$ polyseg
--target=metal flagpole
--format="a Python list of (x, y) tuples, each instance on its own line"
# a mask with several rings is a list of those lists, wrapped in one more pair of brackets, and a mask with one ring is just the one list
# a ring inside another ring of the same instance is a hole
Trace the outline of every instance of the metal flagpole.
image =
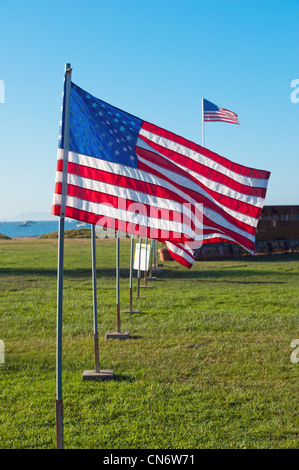
[(137, 298), (139, 298), (140, 290), (140, 276), (141, 258), (141, 247), (142, 239), (143, 238), (139, 237), (139, 259), (138, 264), (137, 281)]
[(150, 264), (149, 273), (151, 279), (152, 276), (152, 270), (153, 254), (153, 240), (151, 240), (150, 256)]
[(119, 282), (119, 252), (120, 244), (119, 231), (117, 231), (116, 250), (116, 300), (117, 320), (117, 333), (120, 333), (120, 301)]
[(144, 286), (140, 286), (142, 287), (145, 287), (146, 289), (147, 285), (147, 249), (148, 243), (148, 239), (146, 236), (145, 245), (145, 262), (144, 279)]
[(64, 445), (63, 420), (62, 378), (62, 323), (63, 301), (63, 270), (64, 248), (64, 231), (65, 213), (67, 189), (68, 152), (69, 148), (69, 126), (70, 104), (71, 76), (71, 65), (67, 63), (65, 67), (63, 106), (63, 175), (62, 184), (61, 207), (61, 211), (59, 219), (58, 261), (57, 284), (57, 327), (56, 350), (56, 436), (56, 449), (63, 449)]
[(148, 243), (148, 239), (146, 236), (145, 249), (145, 262), (144, 279), (144, 285), (140, 287), (143, 288), (153, 288), (153, 286), (148, 286), (147, 283), (147, 268), (148, 258), (147, 251)]
[(204, 141), (204, 100), (202, 97), (202, 147), (204, 147), (205, 146)]
[(140, 313), (140, 310), (133, 310), (133, 268), (134, 248), (134, 235), (131, 235), (131, 241), (130, 260), (130, 277), (129, 281), (130, 299), (130, 304), (129, 310), (121, 311), (124, 313)]
[(94, 348), (95, 370), (84, 370), (82, 374), (82, 380), (99, 380), (112, 379), (114, 375), (114, 370), (100, 370), (99, 357), (99, 350), (98, 329), (97, 306), (97, 287), (96, 278), (97, 280), (96, 271), (96, 240), (95, 225), (91, 224), (91, 234), (92, 256), (92, 275), (93, 297), (93, 306), (94, 328)]
[(105, 336), (107, 340), (108, 339), (126, 339), (130, 338), (130, 336), (128, 332), (121, 332), (120, 311), (120, 270), (119, 263), (120, 241), (119, 232), (117, 229), (116, 250), (116, 321), (117, 325), (116, 332), (107, 332)]
[(152, 238), (151, 242), (150, 255), (150, 262), (149, 273), (149, 277), (146, 279), (149, 281), (155, 281), (156, 279), (157, 278), (152, 276), (153, 270), (153, 257), (154, 245), (154, 241)]
[(133, 296), (133, 265), (134, 247), (134, 235), (131, 235), (131, 241), (130, 260), (130, 281), (129, 285), (130, 291), (130, 312), (132, 312), (132, 308), (133, 308), (132, 304)]
[(142, 238), (140, 235), (139, 240), (139, 259), (138, 264), (137, 281), (137, 299), (144, 298), (146, 297), (140, 297), (140, 283), (141, 261), (141, 252)]
[(162, 270), (158, 269), (158, 255), (157, 244), (157, 240), (154, 240), (154, 270), (152, 272), (156, 274), (156, 273), (160, 273), (161, 271)]
[(96, 271), (96, 254), (95, 231), (95, 226), (93, 225), (91, 226), (92, 244), (92, 273), (93, 295), (93, 302), (94, 324), (94, 343), (95, 365), (95, 371), (100, 373), (99, 356), (99, 352), (98, 331), (97, 308), (97, 294)]
[(59, 217), (59, 232), (58, 255), (57, 291), (57, 327), (56, 350), (56, 422), (56, 449), (63, 449), (64, 445), (63, 428), (63, 411), (62, 388), (62, 327), (63, 287), (63, 269), (64, 247), (64, 217)]

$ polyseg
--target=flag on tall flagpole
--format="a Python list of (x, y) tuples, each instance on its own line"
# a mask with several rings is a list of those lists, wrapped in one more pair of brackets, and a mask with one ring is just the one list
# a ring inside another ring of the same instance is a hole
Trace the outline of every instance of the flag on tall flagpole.
[[(59, 142), (55, 190), (52, 209), (52, 213), (59, 216), (62, 212), (67, 217), (93, 224), (97, 224), (165, 242), (173, 258), (190, 269), (195, 260), (195, 249), (203, 243), (226, 241), (239, 244), (252, 254), (254, 253), (256, 228), (264, 203), (269, 176), (268, 171), (254, 169), (233, 162), (207, 149), (171, 132), (145, 121), (96, 98), (73, 83), (71, 84), (69, 146), (67, 170), (63, 165), (63, 125)], [(62, 185), (66, 181), (66, 195), (62, 195)]]
[(210, 121), (215, 122), (226, 122), (236, 124), (240, 124), (237, 114), (224, 108), (221, 108), (217, 106), (211, 102), (205, 99), (203, 99), (203, 113), (204, 121), (206, 122)]

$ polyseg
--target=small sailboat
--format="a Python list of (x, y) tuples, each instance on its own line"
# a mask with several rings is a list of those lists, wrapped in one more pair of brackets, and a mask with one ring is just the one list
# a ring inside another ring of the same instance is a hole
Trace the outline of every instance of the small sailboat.
[(24, 222), (18, 225), (21, 227), (26, 227), (31, 225), (31, 221), (27, 220), (29, 221), (22, 221)]
[(79, 222), (81, 223), (77, 223), (76, 226), (78, 227), (82, 227), (86, 228), (89, 226), (84, 222)]
[(35, 221), (29, 220), (24, 220), (24, 211), (23, 213), (23, 222), (19, 224), (20, 227), (24, 227), (31, 226), (31, 224), (37, 223)]

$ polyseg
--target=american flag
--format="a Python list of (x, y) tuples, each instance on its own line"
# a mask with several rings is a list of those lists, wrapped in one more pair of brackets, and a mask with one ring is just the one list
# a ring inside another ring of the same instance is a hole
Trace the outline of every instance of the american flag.
[(239, 120), (238, 119), (238, 115), (235, 113), (226, 109), (222, 108), (219, 107), (209, 101), (205, 99), (203, 101), (203, 107), (204, 121), (209, 121), (216, 122), (218, 121), (232, 123), (236, 124), (240, 124)]
[[(125, 112), (91, 95), (71, 82), (69, 146), (67, 168), (63, 164), (63, 149), (65, 136), (61, 133), (59, 141), (55, 189), (52, 210), (52, 215), (61, 215), (92, 224), (97, 224), (165, 242), (173, 258), (190, 269), (195, 260), (195, 249), (203, 243), (226, 241), (239, 244), (254, 254), (256, 228), (263, 206), (270, 172), (253, 169), (232, 162), (184, 138)], [(66, 184), (66, 197), (63, 188), (64, 180)]]

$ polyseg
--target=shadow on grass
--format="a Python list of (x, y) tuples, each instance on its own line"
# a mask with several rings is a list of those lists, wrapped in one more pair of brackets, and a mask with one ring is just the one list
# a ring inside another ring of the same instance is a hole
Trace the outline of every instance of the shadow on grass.
[[(223, 282), (248, 284), (252, 283), (267, 284), (281, 284), (285, 281), (275, 281), (249, 280), (253, 277), (271, 275), (275, 274), (283, 277), (298, 276), (298, 272), (282, 271), (274, 274), (272, 270), (252, 271), (245, 269), (236, 269), (232, 270), (228, 268), (220, 269), (202, 271), (194, 270), (179, 270), (165, 269), (161, 275), (158, 283), (171, 279), (200, 280), (203, 282)], [(0, 269), (0, 280), (2, 276), (14, 276), (22, 278), (29, 276), (51, 277), (56, 278), (58, 274), (56, 270), (21, 268), (15, 268), (7, 269)], [(92, 277), (90, 270), (80, 269), (64, 270), (64, 279), (91, 279)], [(115, 279), (115, 269), (107, 269), (105, 270), (97, 270), (97, 279)], [(125, 279), (129, 279), (129, 270), (120, 270), (120, 278)]]
[[(28, 267), (24, 268), (0, 268), (0, 276), (20, 276), (33, 275), (49, 277), (57, 277), (57, 269), (51, 269), (35, 268)], [(91, 269), (77, 268), (72, 269), (64, 269), (63, 273), (65, 278), (91, 278), (92, 274)], [(109, 268), (105, 269), (97, 269), (97, 277), (115, 278), (116, 273), (115, 268)], [(129, 278), (129, 269), (120, 269), (120, 277)]]
[[(183, 268), (175, 262), (171, 262), (164, 266), (157, 278), (156, 282), (162, 281), (168, 278), (185, 279), (200, 279), (208, 282), (211, 277), (214, 280), (225, 277), (227, 282), (246, 283), (254, 282), (265, 283), (280, 283), (283, 281), (240, 281), (240, 278), (248, 278), (256, 276), (263, 276), (277, 274), (280, 276), (296, 276), (299, 274), (288, 271), (276, 273), (270, 267), (272, 262), (282, 262), (299, 261), (299, 252), (292, 254), (283, 254), (267, 256), (245, 257), (230, 259), (229, 258), (216, 260), (197, 261), (191, 269)], [(20, 276), (31, 275), (50, 277), (57, 277), (57, 269), (49, 268), (21, 267), (16, 267), (8, 268), (2, 267), (0, 270), (0, 276)], [(91, 268), (71, 268), (64, 269), (64, 278), (84, 278), (88, 279), (92, 277), (92, 273)], [(97, 278), (115, 278), (116, 272), (115, 267), (110, 268), (97, 269)], [(269, 265), (269, 270), (259, 270), (257, 265), (257, 270), (246, 269), (253, 263)], [(120, 268), (120, 278), (128, 279), (130, 275), (129, 268)], [(201, 263), (209, 266), (209, 269), (201, 268)], [(213, 266), (214, 269), (210, 269), (210, 265), (217, 263), (217, 266)], [(232, 263), (226, 267), (224, 263)], [(237, 264), (241, 260), (244, 264)], [(226, 282), (222, 278), (220, 282)], [(135, 277), (136, 271), (133, 272)]]

